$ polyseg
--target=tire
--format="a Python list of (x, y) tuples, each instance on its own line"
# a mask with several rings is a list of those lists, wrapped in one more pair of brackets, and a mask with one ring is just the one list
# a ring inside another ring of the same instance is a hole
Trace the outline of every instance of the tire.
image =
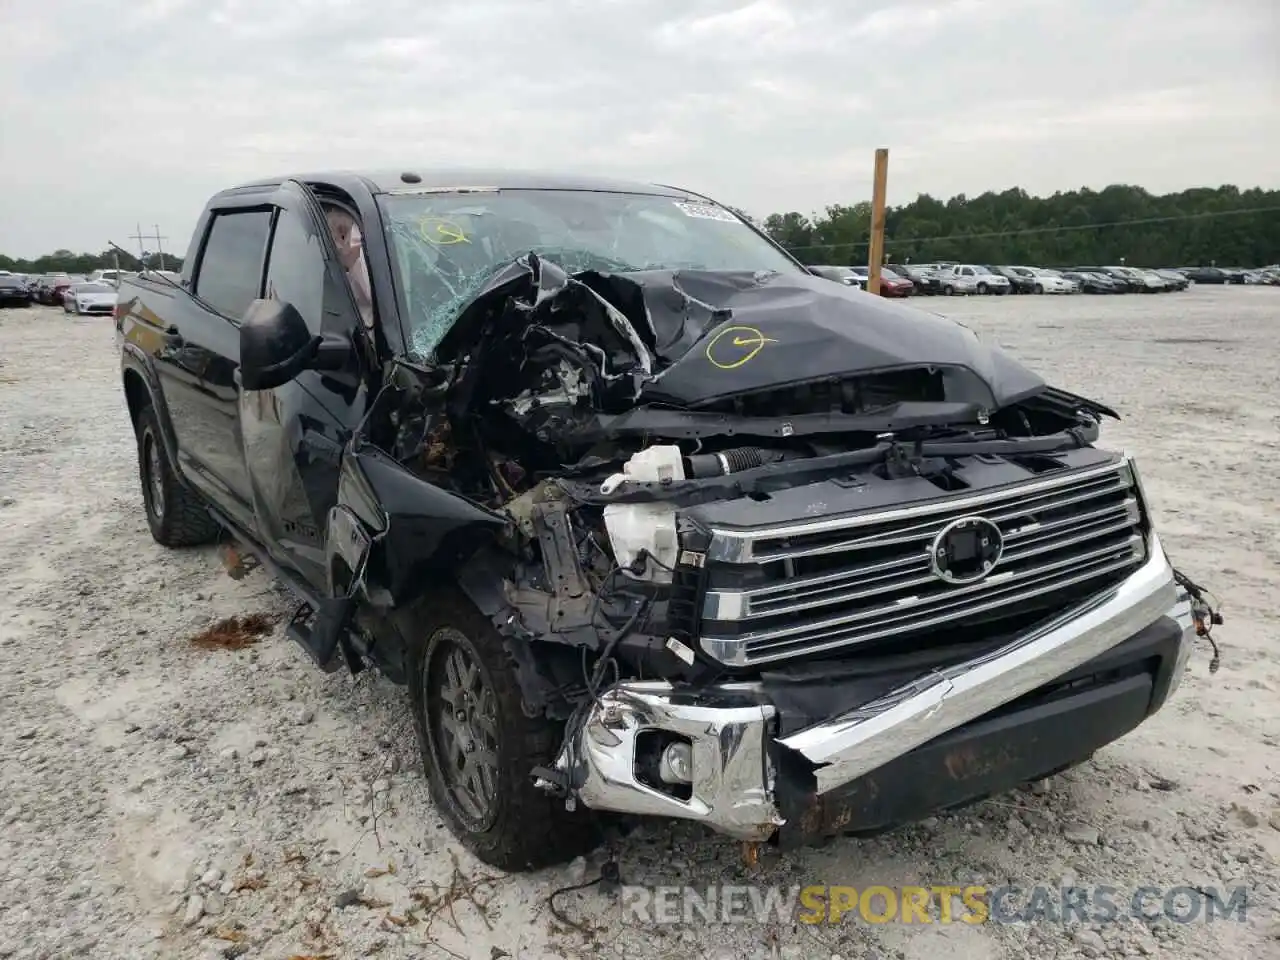
[[(596, 819), (589, 810), (567, 811), (563, 799), (534, 785), (531, 771), (536, 766), (551, 767), (561, 746), (564, 724), (526, 716), (513, 662), (493, 625), (459, 594), (435, 595), (420, 603), (402, 619), (400, 628), (408, 647), (410, 701), (429, 790), (434, 805), (457, 838), (482, 862), (505, 871), (520, 871), (565, 862), (591, 850), (600, 842)], [(457, 780), (468, 764), (475, 764), (464, 784)]]
[(139, 473), (147, 522), (153, 537), (157, 543), (170, 548), (204, 545), (213, 541), (220, 535), (220, 527), (210, 514), (199, 496), (179, 480), (173, 469), (162, 441), (158, 420), (154, 407), (148, 404), (139, 411), (136, 426)]
[(986, 295), (989, 291), (988, 285), (984, 282), (980, 282), (977, 286), (977, 293), (980, 295)]
[(944, 295), (949, 296), (955, 296), (955, 289), (952, 285), (947, 285), (943, 287), (943, 291)]
[(1036, 284), (1034, 289), (1034, 293), (1038, 295), (1043, 295), (1045, 291), (1042, 284)]

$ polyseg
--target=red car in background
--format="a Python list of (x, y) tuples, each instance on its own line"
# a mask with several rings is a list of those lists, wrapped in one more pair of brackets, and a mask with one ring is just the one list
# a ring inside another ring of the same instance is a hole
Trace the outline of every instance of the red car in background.
[[(910, 296), (914, 291), (914, 282), (882, 266), (880, 276), (880, 296), (893, 298)], [(854, 267), (850, 269), (859, 277), (859, 285), (862, 289), (866, 289), (869, 272), (868, 267)]]
[[(868, 281), (869, 269), (864, 266), (842, 266), (819, 265), (807, 267), (810, 273), (866, 290)], [(881, 267), (880, 295), (886, 297), (906, 297), (914, 292), (915, 285), (913, 281), (898, 274), (887, 268)]]
[(68, 275), (53, 275), (42, 279), (35, 292), (36, 298), (39, 302), (49, 305), (62, 305), (64, 298), (64, 294), (76, 281)]

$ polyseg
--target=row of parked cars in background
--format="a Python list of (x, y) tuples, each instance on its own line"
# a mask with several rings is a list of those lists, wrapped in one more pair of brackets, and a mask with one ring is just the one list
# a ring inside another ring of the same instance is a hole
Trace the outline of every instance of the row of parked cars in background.
[[(1156, 293), (1183, 290), (1195, 283), (1218, 284), (1259, 284), (1280, 286), (1280, 266), (1249, 270), (1202, 267), (1152, 269), (1123, 266), (1077, 266), (1058, 269), (1026, 266), (968, 264), (942, 262), (915, 264), (888, 264), (881, 269), (880, 294), (887, 297), (928, 295), (1078, 294)], [(811, 273), (866, 290), (869, 271), (865, 266), (818, 265), (809, 267)]]
[[(1280, 286), (1280, 265), (1251, 270), (1205, 267), (1151, 269), (1121, 266), (1078, 266), (1058, 269), (1028, 266), (940, 263), (888, 264), (881, 269), (880, 294), (888, 298), (916, 295), (1094, 294), (1151, 293), (1182, 290), (1193, 284), (1259, 284)], [(35, 303), (63, 306), (65, 311), (80, 314), (113, 313), (120, 279), (137, 273), (104, 268), (85, 277), (65, 275), (29, 276), (0, 270), (0, 306), (23, 306)], [(813, 274), (866, 290), (869, 272), (865, 266), (816, 265), (808, 268)], [(175, 281), (180, 277), (172, 271), (147, 271), (162, 274)]]
[(97, 270), (87, 276), (61, 275), (30, 276), (0, 271), (0, 306), (25, 306), (33, 304), (61, 305), (66, 312), (82, 315), (101, 314), (113, 314), (117, 300), (117, 291), (121, 277), (135, 275), (126, 271), (112, 270)]

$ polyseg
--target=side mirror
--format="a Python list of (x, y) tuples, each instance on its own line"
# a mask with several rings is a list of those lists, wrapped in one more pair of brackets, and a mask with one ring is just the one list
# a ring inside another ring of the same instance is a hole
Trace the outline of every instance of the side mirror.
[(337, 370), (346, 365), (350, 344), (338, 337), (312, 335), (299, 311), (289, 303), (272, 299), (259, 299), (251, 304), (240, 325), (240, 381), (244, 390), (266, 390), (284, 385), (307, 369)]

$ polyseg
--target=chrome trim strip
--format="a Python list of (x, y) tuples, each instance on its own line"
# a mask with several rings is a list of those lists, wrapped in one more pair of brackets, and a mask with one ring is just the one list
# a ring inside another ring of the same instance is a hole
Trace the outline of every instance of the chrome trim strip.
[[(1124, 541), (1108, 544), (1098, 549), (1064, 558), (1027, 570), (999, 572), (976, 584), (948, 588), (943, 591), (905, 598), (888, 607), (861, 609), (851, 613), (819, 620), (785, 624), (774, 628), (743, 633), (731, 638), (703, 638), (704, 644), (713, 639), (745, 645), (754, 641), (777, 639), (864, 621), (939, 601), (946, 602), (1045, 575), (1055, 571), (1106, 558), (1125, 549), (1137, 552), (1143, 540), (1136, 533)], [(939, 582), (929, 576), (913, 581), (900, 582), (895, 588), (934, 584)], [(884, 587), (850, 595), (855, 599), (884, 592)], [(781, 615), (794, 612), (793, 607), (769, 609), (769, 615)], [(1131, 555), (1124, 560), (1131, 563), (1136, 557)], [(800, 609), (813, 609), (812, 605), (803, 605)]]
[[(1140, 521), (1140, 515), (1137, 498), (1130, 496), (1120, 503), (1108, 505), (1102, 508), (1047, 523), (1033, 523), (1003, 532), (1004, 539), (1006, 544), (1014, 543), (1027, 538), (1034, 542), (1046, 534), (1062, 529), (1076, 528), (1085, 524), (1111, 519), (1113, 514), (1125, 517), (1131, 525)], [(1064, 501), (1058, 501), (1054, 506), (1067, 505)], [(998, 521), (999, 517), (992, 518)]]
[[(753, 552), (753, 562), (761, 564), (802, 557), (818, 556), (920, 541), (930, 539), (948, 521), (945, 515), (921, 524), (894, 528), (888, 531), (816, 546), (775, 550), (765, 553)], [(1008, 504), (998, 512), (984, 511), (983, 516), (997, 524), (1041, 510), (1055, 510), (1133, 489), (1129, 483), (1118, 483), (1105, 487), (1083, 488), (1067, 497), (1053, 496), (1052, 492)], [(766, 532), (754, 539), (772, 539)]]
[(741, 564), (753, 560), (753, 542), (757, 540), (787, 538), (860, 527), (876, 523), (918, 518), (951, 510), (967, 511), (988, 506), (998, 507), (1004, 501), (1064, 487), (1113, 474), (1120, 474), (1131, 468), (1128, 454), (1121, 454), (1119, 460), (1100, 466), (1051, 476), (1046, 479), (981, 493), (940, 499), (882, 511), (826, 518), (803, 523), (741, 530), (715, 527), (707, 553), (708, 559)]
[(965, 723), (1027, 693), (1099, 655), (1165, 615), (1177, 600), (1172, 569), (1154, 532), (1148, 540), (1148, 561), (1138, 570), (1113, 589), (1054, 618), (1051, 622), (990, 654), (936, 673), (875, 701), (777, 741), (785, 747), (799, 753), (815, 765), (818, 794), (828, 792)]
[[(917, 586), (938, 584), (937, 578), (927, 574), (927, 560), (923, 557), (913, 557), (895, 565), (914, 567), (895, 574), (883, 574), (862, 579), (858, 576), (873, 567), (807, 580), (780, 583), (741, 591), (707, 591), (703, 597), (703, 620), (735, 621), (807, 611), (819, 612), (820, 607), (871, 597)], [(1007, 570), (1013, 563), (1056, 551), (1096, 541), (1108, 535), (1121, 533), (1136, 525), (1137, 520), (1125, 518), (1106, 527), (1092, 528), (1063, 540), (1028, 541), (1015, 550), (1007, 550), (1000, 561), (1003, 568), (973, 587), (980, 588), (981, 583), (1001, 585), (1014, 578), (1025, 577), (1075, 562), (1085, 561), (1133, 541), (1137, 535), (1086, 553), (1079, 553), (1050, 564), (1020, 571)], [(943, 591), (909, 601), (945, 600), (966, 585), (962, 584), (950, 591)], [(838, 592), (846, 579), (859, 588)]]
[(923, 609), (915, 612), (921, 619), (905, 624), (900, 621), (861, 633), (853, 637), (846, 636), (815, 646), (804, 646), (802, 650), (768, 651), (762, 653), (756, 648), (747, 648), (747, 664), (756, 665), (784, 658), (819, 652), (896, 635), (907, 630), (921, 630), (944, 625), (957, 619), (992, 611), (1006, 604), (1026, 601), (1132, 565), (1137, 557), (1127, 556), (1101, 566), (1094, 567), (1073, 576), (1028, 584), (1012, 591), (987, 598), (976, 597), (977, 603), (966, 606), (956, 605), (944, 610)]
[[(889, 613), (880, 625), (851, 634), (849, 630), (839, 631), (839, 627), (826, 630), (827, 635), (835, 634), (835, 638), (823, 641), (822, 635), (810, 635), (789, 641), (793, 645), (780, 651), (776, 645), (779, 641), (761, 641), (755, 646), (741, 647), (720, 641), (724, 646), (706, 649), (710, 655), (714, 648), (721, 653), (726, 664), (733, 666), (756, 666), (779, 660), (820, 653), (860, 643), (894, 636), (907, 631), (923, 630), (944, 625), (959, 618), (994, 610), (1008, 603), (1020, 602), (1131, 566), (1141, 556), (1130, 554), (1090, 568), (1067, 578), (1051, 577), (1025, 583), (1004, 584), (1005, 592), (996, 590), (992, 596), (975, 595), (960, 598), (961, 602), (944, 608), (922, 607), (895, 618)], [(774, 643), (773, 649), (759, 650), (759, 643)], [(921, 618), (905, 624), (913, 616)], [(966, 606), (963, 601), (977, 601)], [(797, 649), (796, 643), (805, 644)]]
[[(711, 590), (704, 593), (702, 617), (711, 620), (740, 620), (757, 615), (763, 616), (776, 612), (765, 605), (774, 597), (796, 603), (807, 597), (817, 597), (810, 606), (856, 598), (851, 596), (821, 597), (824, 591), (837, 589), (844, 584), (861, 586), (889, 580), (893, 575), (902, 576), (912, 567), (918, 574), (928, 569), (927, 551), (922, 550), (889, 560), (844, 568), (816, 575), (782, 580), (742, 590)], [(1136, 498), (1129, 498), (1120, 504), (1115, 504), (1078, 516), (1045, 524), (1030, 524), (1005, 534), (1004, 539), (1007, 546), (1001, 561), (1006, 567), (1012, 561), (1067, 547), (1135, 525), (1141, 520)], [(1076, 535), (1056, 541), (1050, 536), (1068, 528)], [(927, 534), (915, 539), (922, 544), (929, 538)], [(1096, 524), (1085, 531), (1080, 529), (1086, 524)], [(1108, 526), (1099, 525), (1108, 520), (1113, 522)]]

